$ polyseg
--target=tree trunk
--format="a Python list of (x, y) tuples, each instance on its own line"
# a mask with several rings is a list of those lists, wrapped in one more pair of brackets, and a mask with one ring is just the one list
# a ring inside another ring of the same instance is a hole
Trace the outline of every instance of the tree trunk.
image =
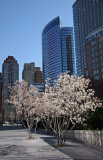
[(27, 119), (27, 125), (28, 129), (29, 139), (33, 138), (32, 137), (32, 135), (30, 126), (28, 118)]
[(29, 127), (28, 131), (29, 135), (29, 139), (33, 138), (32, 137), (31, 129)]
[(65, 141), (62, 137), (61, 133), (59, 133), (58, 132), (57, 137), (58, 146), (64, 146), (65, 142)]
[(37, 125), (37, 120), (35, 123), (35, 131), (34, 131), (36, 135)]
[(57, 137), (58, 145), (59, 146), (63, 145), (62, 144), (61, 133), (58, 133)]

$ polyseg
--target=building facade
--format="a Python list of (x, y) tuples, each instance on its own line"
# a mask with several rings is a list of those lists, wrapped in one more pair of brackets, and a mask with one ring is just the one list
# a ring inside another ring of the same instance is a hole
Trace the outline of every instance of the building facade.
[(87, 60), (86, 77), (94, 80), (98, 80), (103, 79), (103, 27), (100, 28), (88, 34), (88, 36), (86, 38), (86, 50)]
[(88, 34), (103, 26), (103, 0), (76, 0), (76, 1), (73, 5), (73, 16), (74, 26), (75, 44), (76, 62), (77, 75), (79, 75), (80, 76), (85, 74), (85, 71), (87, 67), (87, 61), (86, 56), (87, 58), (86, 51), (86, 38)]
[(35, 79), (34, 83), (39, 84), (43, 83), (42, 82), (42, 70), (41, 72), (40, 67), (35, 67), (34, 70)]
[(62, 57), (61, 55), (62, 63), (62, 72), (70, 71), (70, 73), (71, 75), (75, 73), (75, 65), (74, 61), (75, 63), (74, 56), (74, 49), (73, 45), (74, 47), (73, 34), (73, 28), (71, 27), (62, 27), (61, 30), (61, 53)]
[(34, 84), (35, 83), (41, 84), (42, 82), (42, 70), (41, 72), (40, 67), (35, 67), (35, 63), (26, 63), (25, 62), (24, 67), (22, 74), (22, 79), (28, 83), (30, 85)]
[(57, 76), (61, 73), (66, 71), (70, 71), (70, 74), (73, 74), (74, 68), (74, 56), (73, 39), (73, 28), (71, 27), (61, 27), (61, 21), (60, 17), (56, 17), (56, 18), (49, 22), (45, 27), (42, 33), (42, 48), (43, 70), (43, 77), (44, 81), (48, 78), (52, 79), (51, 80), (51, 83), (54, 83), (55, 80), (57, 80)]
[(35, 63), (26, 63), (25, 62), (24, 67), (22, 74), (22, 79), (28, 83), (29, 85), (33, 83), (34, 83), (34, 77), (35, 79), (34, 72)]
[(0, 122), (2, 119), (2, 74), (0, 72)]
[(3, 90), (3, 115), (4, 121), (10, 121), (11, 111), (9, 104), (5, 101), (8, 99), (9, 99), (9, 91), (8, 86), (13, 86), (16, 80), (19, 80), (19, 66), (16, 60), (13, 56), (8, 56), (2, 65), (2, 74)]
[(86, 47), (87, 63), (86, 74), (85, 74), (87, 78), (91, 79), (92, 84), (94, 91), (95, 89), (96, 96), (97, 96), (102, 99), (103, 99), (103, 27), (101, 27), (92, 32), (87, 35), (86, 40)]

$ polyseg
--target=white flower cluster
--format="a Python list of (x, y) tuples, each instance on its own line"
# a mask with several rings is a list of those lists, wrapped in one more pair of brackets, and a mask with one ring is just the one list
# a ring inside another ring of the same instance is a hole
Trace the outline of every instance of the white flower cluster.
[(11, 95), (10, 93), (10, 98), (8, 101), (8, 103), (14, 104), (16, 108), (17, 113), (23, 117), (28, 122), (30, 118), (31, 118), (38, 121), (38, 119), (44, 120), (46, 125), (45, 126), (49, 125), (56, 134), (60, 134), (62, 130), (67, 130), (70, 123), (71, 121), (74, 126), (77, 122), (82, 122), (82, 117), (81, 115), (88, 109), (90, 109), (94, 110), (95, 108), (95, 103), (94, 92), (92, 89), (88, 89), (89, 84), (90, 80), (80, 77), (73, 75), (69, 75), (69, 72), (65, 72), (67, 73), (62, 73), (58, 78), (58, 79), (52, 87), (50, 82), (49, 84), (50, 79), (49, 78), (46, 82), (45, 88), (45, 92), (40, 94), (34, 86), (28, 87), (28, 84), (24, 81), (23, 80), (21, 86), (19, 86), (18, 80), (12, 88), (10, 86), (9, 88)]
[(94, 91), (90, 89), (88, 89), (89, 82), (90, 82), (89, 80), (82, 77), (79, 77), (74, 75), (70, 76), (68, 72), (61, 74), (58, 79), (54, 85), (55, 86), (50, 86), (49, 81), (46, 85), (46, 91), (44, 94), (43, 99), (44, 103), (43, 107), (45, 113), (49, 115), (55, 116), (56, 114), (57, 116), (64, 115), (68, 115), (70, 118), (72, 122), (79, 122), (82, 120), (81, 117), (82, 113), (86, 111), (87, 109), (91, 109), (93, 110), (95, 105), (94, 104), (95, 99), (94, 98)]

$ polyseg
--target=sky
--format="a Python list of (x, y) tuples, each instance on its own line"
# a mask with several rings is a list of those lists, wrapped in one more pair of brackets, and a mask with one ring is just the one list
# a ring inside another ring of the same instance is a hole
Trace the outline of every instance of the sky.
[(20, 82), (22, 79), (22, 75), (23, 67), (24, 63), (29, 63), (34, 62), (36, 67), (41, 67), (41, 71), (42, 69), (42, 32), (44, 28), (50, 21), (58, 16), (60, 16), (62, 21), (62, 27), (73, 27), (73, 18), (72, 5), (74, 4), (75, 0), (0, 0), (0, 72), (2, 72), (2, 65), (5, 59), (9, 56), (14, 56), (14, 57), (17, 61), (19, 65), (19, 78)]

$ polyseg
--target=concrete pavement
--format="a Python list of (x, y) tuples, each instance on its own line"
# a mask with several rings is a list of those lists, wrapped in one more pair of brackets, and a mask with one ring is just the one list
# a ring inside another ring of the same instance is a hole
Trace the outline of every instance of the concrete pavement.
[(69, 156), (63, 153), (57, 149), (55, 148), (45, 141), (46, 138), (52, 138), (52, 136), (50, 136), (46, 135), (41, 132), (37, 133), (39, 134), (34, 135), (35, 139), (33, 140), (28, 140), (28, 135), (24, 128), (23, 130), (22, 127), (18, 127), (18, 130), (16, 127), (12, 127), (8, 126), (9, 127), (5, 127), (5, 129), (1, 128), (0, 133), (0, 160), (68, 160), (66, 159), (73, 160)]
[(67, 142), (67, 146), (63, 147), (57, 147), (55, 146), (56, 142), (56, 140), (55, 136), (47, 135), (43, 132), (39, 131), (34, 135), (35, 139), (31, 140), (28, 140), (28, 135), (26, 131), (22, 127), (18, 126), (9, 126), (7, 127), (0, 127), (0, 160), (103, 160), (103, 147), (91, 146), (91, 145), (75, 142), (74, 142), (70, 140)]

